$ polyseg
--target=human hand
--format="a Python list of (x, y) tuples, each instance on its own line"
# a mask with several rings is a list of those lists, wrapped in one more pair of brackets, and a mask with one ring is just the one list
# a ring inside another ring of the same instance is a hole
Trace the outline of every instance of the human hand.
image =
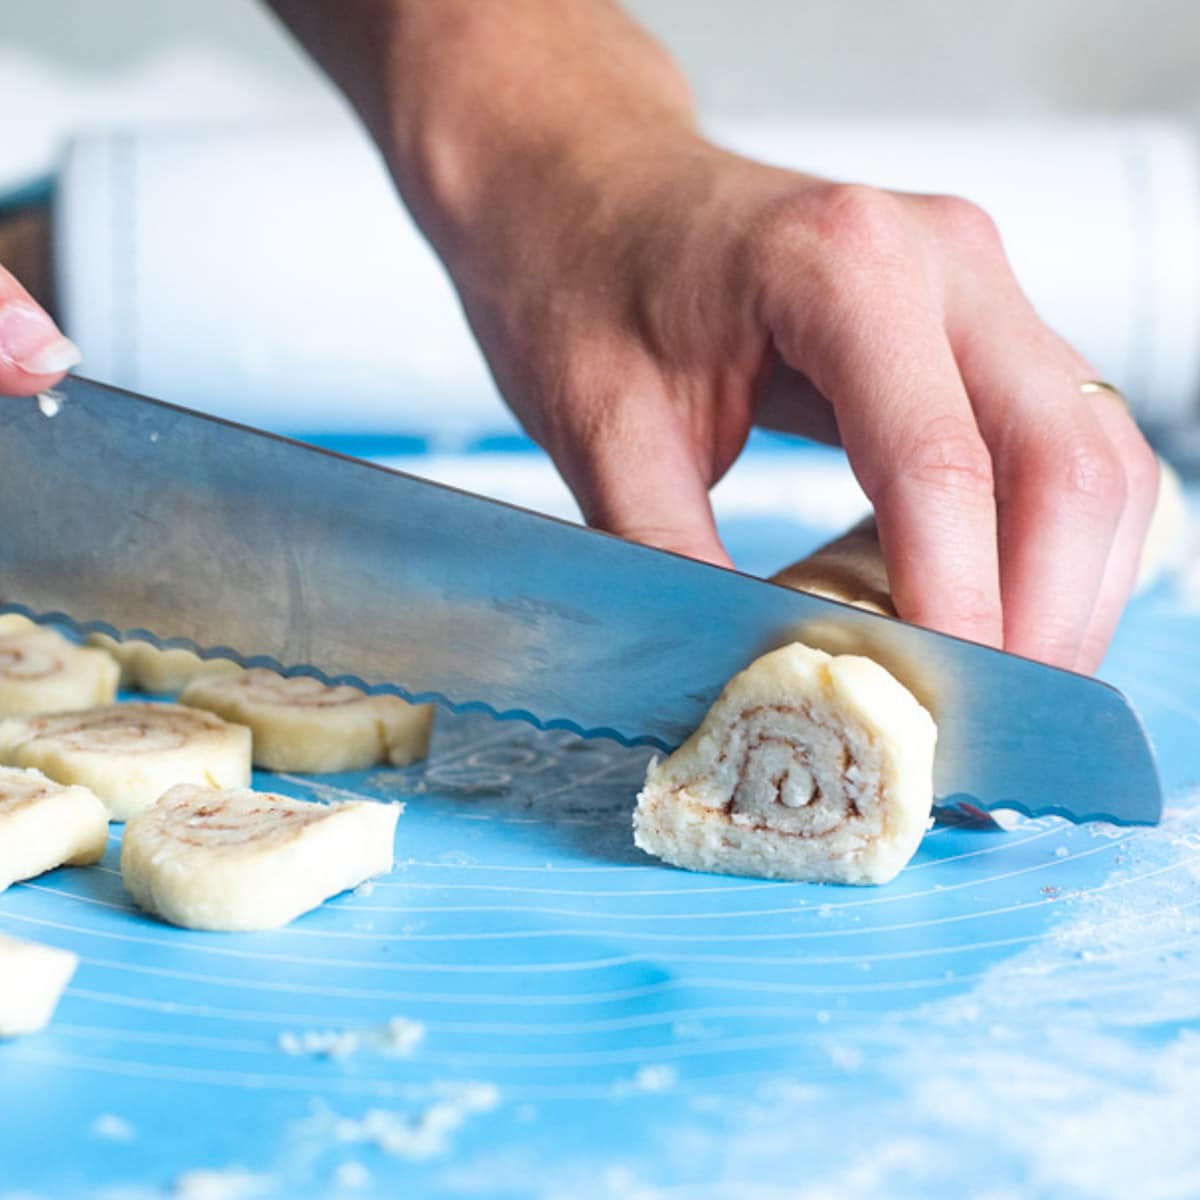
[(725, 564), (707, 492), (735, 460), (754, 422), (840, 440), (875, 509), (895, 607), (911, 621), (1073, 669), (1097, 667), (1130, 589), (1157, 488), (1157, 462), (1116, 395), (1081, 392), (1095, 370), (1040, 321), (1014, 279), (993, 224), (976, 206), (954, 198), (900, 194), (834, 183), (744, 160), (706, 143), (698, 133), (686, 83), (665, 52), (609, 0), (347, 0), (335, 10), (317, 0), (270, 1), (344, 88), (380, 144), (409, 207), (448, 265), (504, 397), (558, 464), (592, 525), (675, 551)]
[(0, 267), (0, 395), (13, 396), (33, 395), (54, 385), (68, 369), (80, 362), (80, 354), (76, 346), (61, 334), (52, 320), (12, 275)]
[(626, 147), (601, 162), (574, 164), (555, 187), (537, 179), (506, 218), (472, 229), (449, 260), (473, 325), (505, 397), (563, 472), (591, 525), (718, 564), (728, 562), (715, 528), (707, 491), (734, 462), (753, 423), (839, 440), (876, 511), (896, 608), (904, 619), (1069, 668), (1090, 672), (1099, 664), (1131, 588), (1157, 489), (1157, 461), (1117, 397), (1080, 391), (1095, 369), (1040, 321), (1015, 280), (992, 221), (974, 205), (952, 197), (899, 194), (826, 181), (762, 166), (677, 134), (669, 144)]

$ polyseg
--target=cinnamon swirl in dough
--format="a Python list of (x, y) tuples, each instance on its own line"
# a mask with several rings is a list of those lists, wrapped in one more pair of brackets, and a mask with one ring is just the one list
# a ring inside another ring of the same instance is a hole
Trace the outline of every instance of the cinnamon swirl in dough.
[(285, 677), (267, 669), (251, 669), (237, 675), (197, 680), (184, 689), (179, 701), (251, 727), (255, 764), (265, 769), (303, 773), (325, 773), (360, 769), (385, 761), (404, 766), (427, 755), (433, 719), (433, 705), (413, 705), (395, 696), (368, 694), (349, 686), (330, 687), (311, 677)]
[(0, 717), (26, 716), (41, 713), (83, 709), (112, 702), (116, 694), (119, 672), (115, 663), (101, 650), (78, 646), (51, 628), (39, 626), (16, 614), (5, 614), (0, 620)]
[(274, 928), (284, 925), (330, 897), (392, 869), (394, 831), (401, 806), (363, 801), (326, 805), (247, 790), (213, 791), (188, 785), (172, 788), (157, 804), (129, 820), (122, 843), (121, 868), (124, 885), (138, 904), (172, 923), (195, 929), (236, 931)]
[(103, 802), (114, 820), (122, 821), (153, 804), (167, 790), (178, 783), (191, 783), (214, 788), (248, 786), (251, 774), (251, 733), (244, 727), (226, 722), (209, 713), (169, 704), (125, 703), (74, 713), (63, 713), (0, 722), (0, 764), (36, 768), (61, 784), (88, 786)]
[(16, 881), (33, 877), (63, 865), (82, 865), (97, 862), (105, 850), (108, 831), (108, 813), (97, 797), (85, 787), (59, 785), (38, 771), (0, 767), (0, 893)]
[[(891, 880), (913, 855), (928, 825), (933, 801), (932, 777), (936, 727), (932, 718), (909, 691), (878, 663), (857, 655), (833, 655), (795, 642), (763, 656), (732, 679), (691, 738), (665, 761), (651, 764), (633, 820), (638, 847), (679, 866), (697, 870), (803, 881), (876, 884)], [(872, 521), (864, 524), (776, 577), (776, 581), (883, 613), (892, 612), (886, 574)]]

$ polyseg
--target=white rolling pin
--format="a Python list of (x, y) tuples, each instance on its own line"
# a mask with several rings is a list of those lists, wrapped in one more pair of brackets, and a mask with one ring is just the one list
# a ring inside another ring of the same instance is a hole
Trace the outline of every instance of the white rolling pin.
[[(66, 327), (85, 354), (83, 370), (107, 381), (279, 430), (410, 434), (469, 438), (513, 430), (439, 262), (407, 217), (372, 147), (347, 124), (323, 129), (280, 127), (174, 136), (163, 132), (91, 135), (75, 142), (65, 158), (56, 207), (57, 277)], [(1200, 411), (1200, 173), (1193, 141), (1174, 125), (1146, 122), (1094, 125), (866, 124), (743, 121), (714, 127), (716, 140), (768, 161), (891, 187), (962, 194), (979, 202), (996, 217), (1018, 275), (1044, 318), (1092, 358), (1100, 375), (1122, 386), (1149, 425), (1181, 424)]]

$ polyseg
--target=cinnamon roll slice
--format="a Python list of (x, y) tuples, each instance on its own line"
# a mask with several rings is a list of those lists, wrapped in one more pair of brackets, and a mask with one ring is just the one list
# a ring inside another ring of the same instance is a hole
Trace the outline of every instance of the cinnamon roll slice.
[(88, 644), (103, 650), (116, 661), (120, 669), (120, 684), (122, 688), (157, 695), (175, 694), (193, 680), (214, 675), (235, 674), (242, 670), (240, 665), (228, 659), (205, 659), (184, 648), (161, 648), (149, 642), (133, 640), (121, 641), (104, 634), (96, 633), (88, 637)]
[(111, 705), (82, 712), (68, 712), (0, 722), (0, 764), (38, 769), (60, 784), (89, 787), (106, 806), (112, 819), (122, 821), (151, 805), (172, 786), (185, 782), (214, 788), (249, 785), (251, 774), (251, 734), (247, 728), (226, 722), (209, 713), (175, 705), (143, 702)]
[(63, 786), (52, 781), (39, 771), (0, 767), (0, 892), (19, 880), (31, 878), (64, 865), (84, 865), (99, 861), (105, 850), (109, 825), (107, 809), (92, 792), (80, 786)]
[[(910, 859), (930, 823), (935, 721), (909, 690), (874, 659), (854, 654), (833, 654), (796, 642), (762, 656), (730, 681), (691, 738), (665, 761), (650, 764), (634, 817), (635, 841), (645, 851), (687, 869), (802, 881), (876, 885), (892, 879)], [(893, 612), (874, 522), (866, 522), (776, 577), (776, 581), (882, 613)]]
[(130, 819), (122, 840), (121, 871), (125, 887), (139, 905), (173, 924), (195, 929), (235, 931), (277, 928), (321, 904), (326, 899), (392, 869), (394, 832), (401, 806), (363, 801), (328, 805), (243, 789), (214, 791), (188, 785), (172, 788), (154, 806)]
[(119, 670), (109, 657), (100, 650), (76, 645), (51, 628), (39, 626), (16, 614), (5, 614), (0, 619), (0, 717), (14, 717), (87, 708), (112, 702), (116, 694)]
[(365, 768), (384, 761), (405, 766), (427, 755), (433, 720), (433, 705), (413, 705), (395, 696), (368, 694), (349, 686), (330, 687), (311, 677), (285, 677), (267, 669), (253, 669), (234, 675), (196, 680), (187, 686), (179, 698), (182, 704), (204, 709), (252, 728), (254, 764), (265, 769), (303, 773), (327, 773)]

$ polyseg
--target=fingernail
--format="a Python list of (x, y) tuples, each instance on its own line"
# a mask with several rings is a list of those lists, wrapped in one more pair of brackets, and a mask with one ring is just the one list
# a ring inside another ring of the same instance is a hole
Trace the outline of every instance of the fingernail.
[(0, 356), (27, 373), (37, 375), (56, 374), (80, 363), (82, 356), (77, 346), (62, 334), (47, 315), (34, 305), (19, 300), (0, 307)]

